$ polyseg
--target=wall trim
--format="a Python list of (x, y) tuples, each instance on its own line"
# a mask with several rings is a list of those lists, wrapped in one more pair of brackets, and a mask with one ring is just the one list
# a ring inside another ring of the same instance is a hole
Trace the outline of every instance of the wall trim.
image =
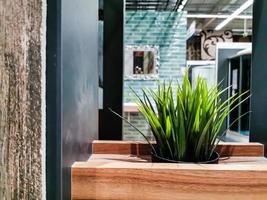
[(42, 200), (46, 200), (46, 28), (47, 8), (47, 4), (46, 0), (42, 0), (42, 21), (40, 33), (41, 33), (41, 116), (41, 149), (40, 149), (42, 157), (41, 169), (42, 171)]

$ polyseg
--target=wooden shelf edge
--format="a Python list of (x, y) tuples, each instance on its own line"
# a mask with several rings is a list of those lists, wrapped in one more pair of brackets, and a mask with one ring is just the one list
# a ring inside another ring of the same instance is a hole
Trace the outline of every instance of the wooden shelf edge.
[[(149, 155), (151, 151), (150, 147), (147, 143), (143, 142), (133, 141), (111, 141), (99, 140), (95, 140), (92, 144), (92, 153), (95, 154), (121, 154), (144, 155)], [(217, 146), (216, 151), (222, 156), (260, 156), (260, 157), (264, 156), (264, 145), (263, 145), (259, 143), (243, 143), (223, 142), (225, 143), (221, 143)]]

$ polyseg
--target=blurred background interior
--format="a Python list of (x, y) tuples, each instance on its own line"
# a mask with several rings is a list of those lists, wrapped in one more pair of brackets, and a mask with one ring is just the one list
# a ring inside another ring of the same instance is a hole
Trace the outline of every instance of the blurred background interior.
[[(126, 0), (124, 13), (123, 42), (124, 49), (123, 56), (124, 63), (123, 70), (123, 92), (122, 96), (123, 114), (129, 121), (135, 125), (149, 137), (153, 139), (149, 127), (144, 118), (138, 111), (137, 105), (134, 103), (133, 96), (130, 87), (140, 94), (142, 88), (156, 88), (157, 82), (162, 81), (176, 80), (181, 81), (187, 68), (190, 80), (193, 87), (198, 76), (204, 77), (210, 86), (220, 83), (223, 88), (231, 86), (222, 98), (229, 97), (234, 94), (243, 92), (251, 89), (251, 65), (253, 1), (243, 0)], [(250, 100), (246, 100), (242, 105), (237, 107), (228, 117), (222, 129), (229, 129), (223, 140), (226, 141), (245, 142), (249, 140), (250, 126)], [(99, 9), (99, 96), (100, 124), (101, 122), (101, 111), (103, 108), (103, 95), (106, 91), (103, 88), (103, 63), (104, 13), (104, 3), (100, 0)], [(122, 129), (122, 139), (127, 140), (143, 140), (142, 136), (138, 133), (127, 123), (123, 122)], [(241, 118), (236, 121), (233, 120), (237, 118)]]

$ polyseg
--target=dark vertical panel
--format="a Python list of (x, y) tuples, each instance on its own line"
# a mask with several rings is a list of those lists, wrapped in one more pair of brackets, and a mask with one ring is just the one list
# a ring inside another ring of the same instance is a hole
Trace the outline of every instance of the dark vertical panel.
[(98, 37), (98, 0), (86, 0), (74, 1), (70, 0), (60, 1), (48, 0), (47, 33), (47, 134), (47, 199), (52, 200), (56, 199), (60, 200), (62, 199), (66, 200), (71, 199), (71, 179), (70, 168), (74, 161), (88, 159), (90, 152), (90, 141), (98, 138), (98, 57), (97, 53)]
[[(229, 67), (229, 58), (235, 55), (240, 51), (243, 49), (241, 48), (239, 49), (219, 49), (218, 52), (218, 71), (217, 78), (218, 82), (222, 82), (221, 83), (222, 88), (227, 88), (228, 86)], [(227, 122), (226, 120), (222, 126), (222, 127), (221, 131), (224, 132), (227, 128)], [(226, 100), (228, 96), (228, 94), (226, 91), (224, 94), (223, 92), (222, 99), (225, 100)]]
[(123, 33), (124, 19), (123, 15), (124, 11), (124, 0), (104, 0), (104, 53), (103, 86), (104, 95), (103, 106), (103, 110), (100, 110), (100, 123), (99, 127), (100, 133), (99, 132), (100, 139), (118, 140), (122, 139), (122, 120), (117, 117), (107, 109), (111, 108), (118, 113), (122, 115), (122, 102), (123, 80)]
[(71, 184), (70, 173), (70, 168), (74, 161), (88, 159), (89, 141), (97, 139), (98, 129), (98, 0), (82, 0), (76, 1), (70, 0), (66, 0), (62, 2), (62, 82), (62, 167), (63, 200), (70, 199)]
[[(267, 5), (267, 0), (254, 0), (253, 19), (253, 43), (252, 66), (252, 89), (251, 106), (252, 110), (251, 117), (251, 122), (250, 126), (251, 128), (250, 141), (255, 141), (267, 144), (267, 120), (266, 116), (267, 110), (267, 75), (267, 57), (266, 59), (267, 51)], [(265, 154), (267, 154), (267, 148), (265, 148)]]
[(57, 200), (61, 199), (61, 35), (60, 37), (61, 29), (61, 0), (47, 0), (47, 25), (46, 68), (46, 190), (47, 198), (45, 199)]

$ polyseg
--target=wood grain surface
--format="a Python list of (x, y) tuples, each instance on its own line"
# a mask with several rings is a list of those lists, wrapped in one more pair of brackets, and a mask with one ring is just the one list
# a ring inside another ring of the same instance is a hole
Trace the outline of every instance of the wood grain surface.
[[(87, 162), (76, 162), (72, 167), (72, 198), (75, 200), (81, 199), (122, 200), (128, 199), (135, 200), (174, 200), (178, 199), (187, 200), (267, 200), (267, 159), (260, 155), (253, 156), (246, 151), (250, 156), (234, 156), (222, 157), (218, 164), (184, 164), (162, 163), (150, 163), (150, 155), (141, 155), (127, 154), (127, 142), (117, 142), (122, 144), (123, 154), (113, 153), (119, 149), (112, 149), (111, 154), (92, 154)], [(257, 146), (257, 144), (240, 144), (235, 147), (231, 144), (233, 149), (246, 147)], [(106, 146), (102, 148), (98, 145), (102, 142), (96, 141), (97, 149), (107, 150)], [(113, 147), (113, 142), (103, 142), (109, 145)], [(223, 144), (220, 148), (224, 149)]]
[[(148, 144), (143, 142), (125, 141), (113, 141), (97, 140), (93, 142), (92, 146), (92, 150), (93, 154), (123, 154), (144, 155), (150, 155), (151, 150), (149, 145)], [(259, 143), (232, 143), (226, 142), (228, 143), (221, 143), (217, 146), (216, 150), (220, 155), (225, 156), (263, 156), (264, 154), (264, 145), (263, 145)]]
[(0, 200), (40, 200), (45, 198), (44, 186), (43, 176), (45, 172), (45, 167), (42, 162), (45, 156), (43, 140), (45, 140), (45, 131), (41, 131), (45, 120), (42, 104), (42, 90), (45, 94), (45, 84), (42, 79), (45, 79), (42, 74), (42, 69), (45, 73), (45, 40), (46, 36), (45, 29), (42, 28), (42, 23), (46, 23), (46, 16), (42, 16), (45, 12), (46, 0), (0, 0)]

